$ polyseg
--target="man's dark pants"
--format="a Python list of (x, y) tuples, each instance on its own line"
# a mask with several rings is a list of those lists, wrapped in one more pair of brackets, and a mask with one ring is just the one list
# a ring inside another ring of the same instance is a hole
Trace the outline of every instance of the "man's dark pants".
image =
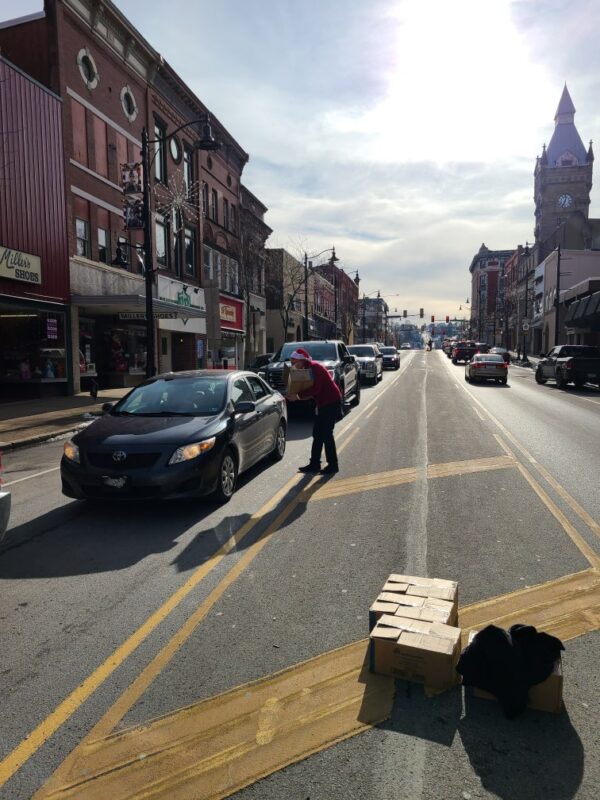
[(321, 454), (324, 445), (328, 465), (334, 467), (338, 466), (337, 454), (333, 431), (340, 412), (340, 403), (334, 403), (319, 408), (315, 420), (313, 430), (313, 439), (310, 462), (313, 465), (319, 465), (321, 460)]

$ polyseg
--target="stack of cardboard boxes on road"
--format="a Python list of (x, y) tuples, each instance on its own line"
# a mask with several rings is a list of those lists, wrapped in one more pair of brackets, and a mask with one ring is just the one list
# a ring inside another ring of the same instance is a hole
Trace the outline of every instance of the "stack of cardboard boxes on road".
[(458, 620), (458, 587), (456, 582), (441, 579), (391, 574), (370, 610), (370, 669), (374, 672), (423, 683), (428, 690), (438, 691), (457, 685), (458, 676), (455, 668), (460, 654), (460, 630), (457, 626)]
[[(371, 672), (395, 677), (423, 684), (427, 694), (434, 694), (459, 684), (460, 678), (456, 666), (461, 653), (461, 630), (458, 626), (458, 584), (454, 581), (397, 574), (391, 574), (387, 580), (382, 591), (370, 608), (369, 621), (370, 632), (369, 663)], [(531, 687), (528, 708), (557, 713), (563, 709), (562, 696), (563, 679), (561, 661), (559, 657), (552, 673), (545, 681)], [(494, 696), (476, 687), (473, 691), (475, 696), (494, 700)], [(477, 634), (472, 630), (469, 641)]]

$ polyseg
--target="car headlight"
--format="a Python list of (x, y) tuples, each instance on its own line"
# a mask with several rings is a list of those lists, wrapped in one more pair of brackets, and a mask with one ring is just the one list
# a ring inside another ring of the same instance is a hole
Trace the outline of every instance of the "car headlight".
[(213, 448), (216, 441), (216, 437), (212, 437), (212, 438), (178, 448), (171, 457), (168, 463), (172, 465), (191, 460), (207, 452)]
[(79, 447), (71, 441), (68, 441), (64, 443), (63, 451), (66, 458), (71, 461), (78, 464), (80, 463), (80, 456)]

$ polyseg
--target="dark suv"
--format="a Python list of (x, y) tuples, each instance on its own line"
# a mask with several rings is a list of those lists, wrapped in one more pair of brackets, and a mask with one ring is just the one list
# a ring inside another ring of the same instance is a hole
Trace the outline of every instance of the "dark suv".
[(312, 359), (324, 365), (340, 389), (344, 400), (344, 404), (358, 405), (360, 401), (360, 391), (359, 368), (355, 358), (351, 355), (343, 342), (334, 340), (316, 341), (304, 342), (287, 342), (278, 350), (267, 365), (259, 371), (259, 375), (265, 379), (269, 385), (285, 396), (287, 389), (284, 383), (284, 367), (290, 364), (290, 357), (296, 348), (303, 348), (309, 353)]

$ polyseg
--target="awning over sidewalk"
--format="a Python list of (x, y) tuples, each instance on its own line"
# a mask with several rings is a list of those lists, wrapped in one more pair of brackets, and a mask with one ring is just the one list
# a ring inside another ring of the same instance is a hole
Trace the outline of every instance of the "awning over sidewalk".
[[(146, 305), (146, 299), (144, 295), (72, 295), (72, 304), (84, 307), (102, 314), (117, 314), (125, 312), (140, 313), (145, 313)], [(170, 314), (173, 319), (177, 318), (182, 319), (200, 318), (205, 319), (207, 315), (205, 310), (196, 307), (180, 305), (163, 300), (153, 298), (153, 310), (155, 314)]]

